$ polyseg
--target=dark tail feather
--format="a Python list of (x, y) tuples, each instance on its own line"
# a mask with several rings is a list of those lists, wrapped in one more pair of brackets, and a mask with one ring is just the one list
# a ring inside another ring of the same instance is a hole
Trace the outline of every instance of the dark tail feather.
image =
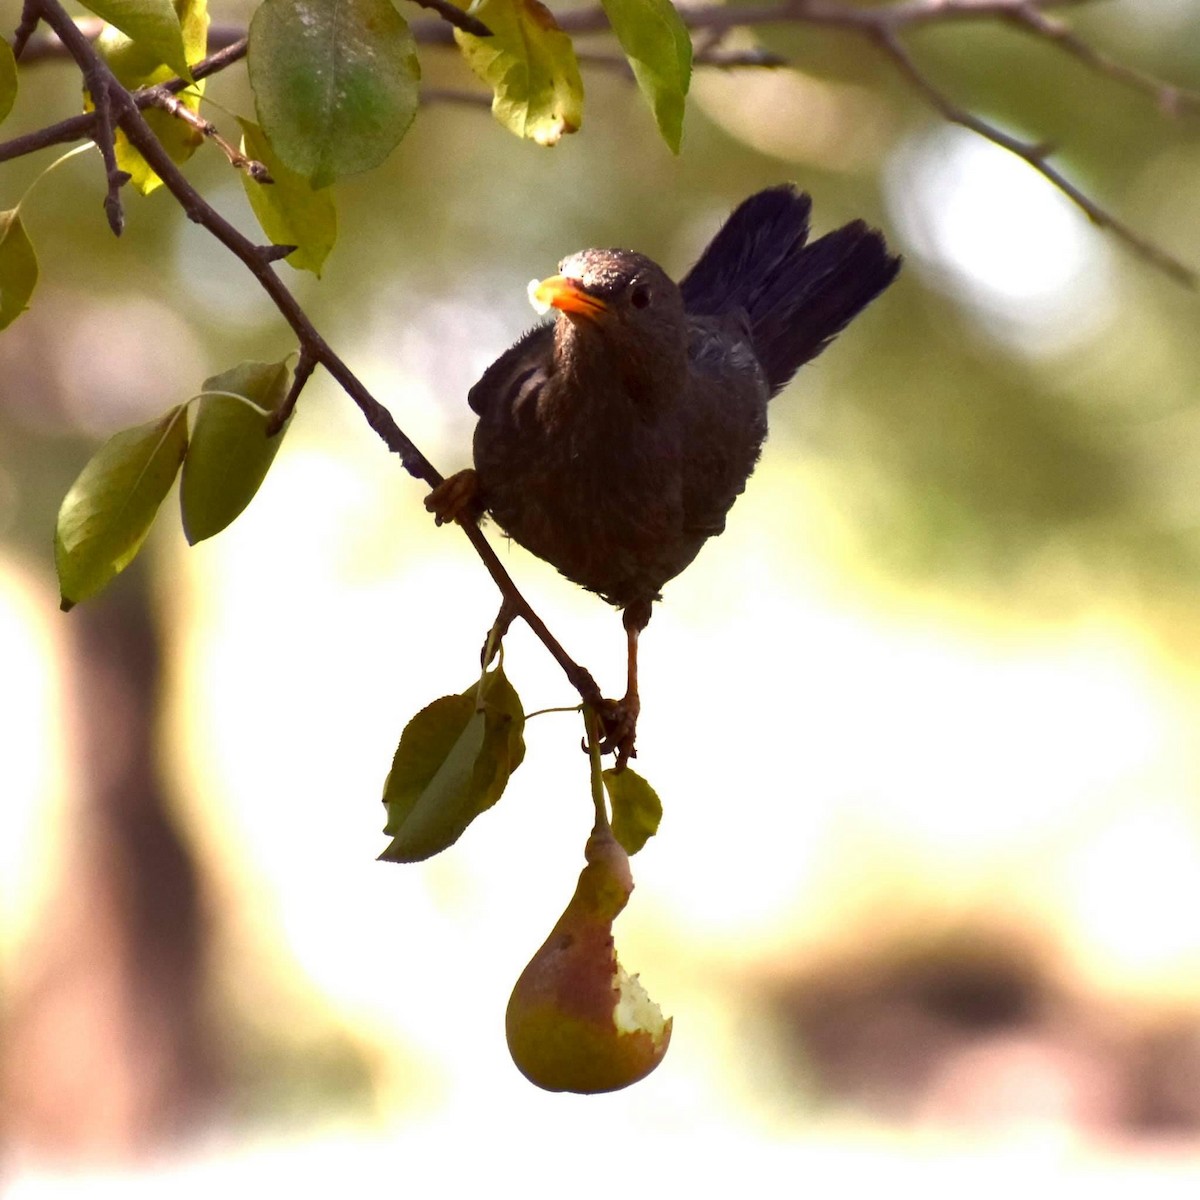
[(697, 315), (717, 316), (741, 310), (747, 315), (755, 350), (774, 396), (789, 381), (801, 365), (817, 355), (847, 323), (890, 284), (900, 267), (900, 258), (889, 254), (883, 236), (857, 220), (807, 245), (810, 198), (786, 185), (762, 191), (744, 201), (734, 212), (681, 283), (686, 310)]
[(729, 217), (680, 285), (687, 311), (698, 315), (717, 316), (740, 308), (749, 311), (755, 289), (781, 271), (785, 265), (802, 253), (809, 233), (810, 197), (787, 184), (759, 192), (745, 200)]

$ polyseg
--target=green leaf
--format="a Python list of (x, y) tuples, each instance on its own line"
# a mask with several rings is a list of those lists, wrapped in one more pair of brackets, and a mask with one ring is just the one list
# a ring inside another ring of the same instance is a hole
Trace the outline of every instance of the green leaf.
[(56, 562), (64, 611), (99, 591), (133, 560), (145, 539), (159, 507), (175, 477), (187, 447), (186, 409), (177, 405), (157, 420), (116, 434), (91, 458), (68, 492), (59, 511), (56, 535)]
[(476, 684), (461, 694), (441, 697), (419, 712), (405, 728), (385, 785), (383, 799), (389, 815), (384, 830), (393, 840), (379, 857), (386, 861), (413, 862), (424, 860), (453, 844), (476, 817), (496, 803), (524, 756), (523, 713), (519, 698), (499, 667), (484, 674), (482, 691)]
[(652, 109), (661, 134), (674, 154), (680, 151), (685, 101), (690, 81), (692, 62), (692, 44), (686, 27), (670, 0), (601, 0), (613, 30), (627, 57), (639, 87)]
[(326, 187), (341, 176), (367, 170), (383, 161), (407, 131), (417, 111), (420, 69), (410, 28), (388, 0), (264, 0), (250, 24), (248, 66), (259, 122), (279, 158), (315, 188)]
[[(95, 44), (121, 84), (131, 90), (164, 82), (175, 77), (176, 71), (159, 63), (159, 57), (109, 24), (102, 31)], [(175, 163), (182, 164), (188, 160), (204, 138), (199, 130), (161, 109), (150, 108), (143, 111), (143, 117)], [(193, 64), (206, 57), (209, 20), (206, 0), (175, 0), (175, 10), (181, 26), (186, 56)], [(132, 184), (145, 196), (161, 185), (161, 181), (140, 153), (129, 142), (123, 131), (118, 129), (114, 140), (118, 167), (130, 174)], [(199, 112), (206, 81), (199, 81), (177, 97), (182, 105), (194, 113)], [(85, 107), (89, 112), (93, 106), (89, 95), (85, 100)]]
[(657, 831), (662, 815), (662, 806), (659, 797), (647, 781), (627, 766), (620, 773), (614, 769), (605, 770), (602, 775), (612, 808), (612, 832), (628, 855), (635, 855)]
[(243, 171), (241, 179), (251, 206), (265, 234), (274, 245), (294, 245), (296, 249), (285, 259), (293, 268), (312, 271), (319, 278), (322, 266), (336, 239), (337, 229), (336, 210), (332, 192), (329, 188), (314, 189), (306, 179), (286, 166), (275, 153), (260, 127), (243, 118), (240, 122), (243, 130), (242, 152), (266, 166), (274, 182), (270, 184), (259, 183)]
[(472, 783), (477, 795), (477, 814), (485, 811), (499, 800), (513, 771), (518, 768), (525, 756), (524, 730), (524, 713), (520, 698), (504, 674), (501, 665), (485, 676), (483, 699), (487, 718), (484, 752), (477, 761)]
[(260, 487), (282, 442), (283, 430), (273, 437), (266, 436), (269, 419), (287, 394), (292, 375), (286, 362), (271, 363), (247, 362), (204, 382), (183, 467), (180, 494), (183, 526), (188, 542), (193, 545), (223, 530), (246, 508)]
[(474, 813), (471, 794), (476, 764), (485, 741), (486, 715), (476, 711), (473, 694), (441, 697), (416, 715), (405, 729), (383, 792), (388, 815), (384, 831), (394, 839), (379, 857), (389, 861), (411, 862), (423, 860), (452, 844), (463, 831)]
[(179, 17), (171, 0), (81, 0), (84, 6), (124, 33), (148, 55), (152, 57), (155, 65), (164, 64), (176, 75), (190, 81), (191, 76)]
[(510, 131), (544, 145), (555, 145), (563, 134), (575, 132), (582, 122), (583, 84), (571, 40), (559, 27), (550, 11), (537, 0), (478, 0), (469, 11), (491, 29), (494, 36), (484, 39), (455, 29), (453, 34), (473, 72), (494, 90), (493, 113)]
[(0, 212), (0, 329), (6, 328), (27, 308), (38, 278), (38, 264), (34, 250), (20, 218), (19, 208)]
[(18, 81), (16, 61), (11, 46), (8, 41), (0, 38), (0, 122), (7, 118), (15, 100), (18, 89)]

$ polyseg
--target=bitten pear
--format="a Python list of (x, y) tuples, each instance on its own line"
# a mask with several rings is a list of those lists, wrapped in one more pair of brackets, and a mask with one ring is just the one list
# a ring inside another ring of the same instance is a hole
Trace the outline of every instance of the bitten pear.
[(569, 904), (548, 937), (521, 974), (510, 997), (506, 1018), (507, 1041), (515, 1064), (530, 1081), (546, 1090), (595, 1093), (619, 1090), (647, 1076), (665, 1056), (672, 1027), (635, 976), (629, 975), (617, 960), (611, 924), (625, 906), (634, 887), (628, 856), (606, 826), (593, 831), (585, 849), (586, 863)]

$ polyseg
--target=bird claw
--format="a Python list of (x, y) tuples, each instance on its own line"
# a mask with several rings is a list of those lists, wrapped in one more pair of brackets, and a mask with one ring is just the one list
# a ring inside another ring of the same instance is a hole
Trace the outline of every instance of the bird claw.
[(479, 487), (476, 471), (468, 468), (445, 479), (431, 490), (424, 500), (425, 508), (433, 514), (437, 525), (477, 518)]
[(603, 755), (615, 753), (616, 758), (615, 770), (620, 771), (624, 769), (629, 759), (636, 756), (635, 740), (640, 707), (635, 697), (632, 701), (627, 697), (621, 700), (604, 700), (596, 710), (601, 724), (601, 737), (598, 750)]

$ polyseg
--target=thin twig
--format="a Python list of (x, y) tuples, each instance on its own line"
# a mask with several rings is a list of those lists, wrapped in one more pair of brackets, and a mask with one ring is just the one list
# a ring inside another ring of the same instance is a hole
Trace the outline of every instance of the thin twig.
[(1140, 256), (1181, 284), (1194, 289), (1200, 282), (1199, 274), (1094, 201), (1047, 161), (1051, 149), (1044, 144), (1026, 142), (1009, 134), (957, 105), (924, 74), (898, 39), (890, 30), (882, 28), (873, 32), (873, 40), (893, 62), (907, 81), (949, 122), (962, 126), (1020, 158), (1043, 176), (1076, 204), (1096, 226), (1109, 230)]
[[(248, 37), (244, 34), (222, 45), (192, 67), (193, 81), (197, 82), (226, 69), (246, 56), (248, 48)], [(189, 82), (177, 77), (158, 86), (175, 94), (189, 86)], [(210, 40), (210, 46), (216, 44)]]
[(717, 47), (705, 50), (697, 50), (693, 57), (693, 65), (710, 66), (723, 69), (740, 68), (782, 68), (789, 65), (789, 61), (786, 57), (759, 47), (736, 50), (724, 50)]
[[(692, 62), (694, 66), (709, 66), (726, 69), (741, 68), (780, 68), (788, 65), (788, 58), (761, 48), (730, 50), (713, 48), (706, 50), (695, 49)], [(579, 63), (632, 76), (628, 60), (623, 54), (617, 52), (581, 49), (575, 51)]]
[(90, 111), (0, 143), (0, 162), (16, 159), (52, 146), (78, 141), (91, 137), (96, 125), (95, 113)]
[(1005, 15), (1006, 19), (1024, 31), (1051, 41), (1096, 72), (1119, 81), (1151, 97), (1165, 114), (1176, 118), (1185, 111), (1200, 112), (1200, 92), (1172, 85), (1136, 68), (1121, 63), (1087, 43), (1062, 21), (1046, 15), (1031, 4), (1024, 4)]
[(148, 105), (161, 109), (190, 127), (219, 148), (234, 168), (245, 172), (251, 179), (263, 184), (272, 184), (274, 181), (265, 165), (257, 160), (249, 158), (222, 136), (214, 124), (194, 111), (163, 85), (140, 90), (139, 94), (145, 97)]
[(460, 525), (502, 594), (551, 654), (584, 702), (597, 707), (602, 703), (603, 695), (590, 672), (571, 658), (516, 586), (478, 524), (460, 521)]
[(92, 136), (99, 150), (106, 174), (106, 192), (104, 206), (107, 221), (114, 235), (120, 236), (124, 227), (124, 213), (119, 190), (131, 177), (129, 173), (121, 169), (116, 161), (115, 134), (112, 112), (112, 97), (107, 79), (97, 73), (84, 70), (85, 83), (94, 103), (95, 123)]
[(419, 94), (420, 103), (424, 105), (440, 103), (490, 109), (493, 101), (492, 94), (481, 91), (473, 91), (465, 89), (433, 88), (422, 88)]
[(449, 0), (414, 0), (418, 5), (437, 12), (442, 19), (460, 30), (478, 37), (492, 37), (492, 32), (489, 27), (475, 17), (468, 14)]
[(539, 716), (558, 713), (570, 713), (574, 714), (579, 713), (581, 709), (580, 705), (572, 706), (552, 706), (524, 713), (524, 720), (527, 722), (532, 719)]
[(286, 258), (299, 247), (293, 244), (269, 243), (256, 247), (266, 263), (273, 263)]
[(24, 0), (20, 21), (14, 34), (12, 47), (15, 58), (20, 59), (25, 51), (29, 41), (36, 30), (40, 20), (39, 10), (34, 0)]
[(318, 363), (307, 347), (302, 346), (289, 391), (267, 422), (266, 431), (268, 438), (276, 436), (291, 417), (300, 394), (310, 378)]

